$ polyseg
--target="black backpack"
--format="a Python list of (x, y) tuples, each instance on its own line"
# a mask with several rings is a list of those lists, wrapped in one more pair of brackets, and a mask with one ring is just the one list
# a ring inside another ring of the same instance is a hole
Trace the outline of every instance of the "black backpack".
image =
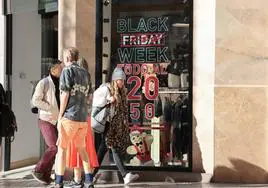
[(14, 139), (14, 134), (17, 130), (17, 125), (15, 116), (13, 112), (7, 104), (2, 104), (4, 103), (0, 104), (0, 137), (6, 137), (11, 138), (11, 141), (15, 140)]
[(11, 139), (11, 143), (14, 139), (14, 134), (17, 130), (17, 125), (15, 116), (13, 112), (10, 108), (8, 104), (7, 105), (6, 95), (5, 91), (2, 85), (0, 83), (0, 137), (6, 137)]

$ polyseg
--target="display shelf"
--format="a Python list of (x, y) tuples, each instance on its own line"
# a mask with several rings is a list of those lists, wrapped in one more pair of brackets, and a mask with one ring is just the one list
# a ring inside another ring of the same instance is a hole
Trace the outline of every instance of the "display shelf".
[(178, 88), (172, 88), (164, 87), (160, 87), (158, 91), (159, 94), (188, 94), (189, 92), (190, 91), (185, 91), (181, 90)]

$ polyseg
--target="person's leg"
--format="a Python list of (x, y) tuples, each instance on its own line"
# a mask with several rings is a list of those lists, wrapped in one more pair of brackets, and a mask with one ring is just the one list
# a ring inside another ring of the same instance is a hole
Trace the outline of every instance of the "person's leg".
[(77, 167), (78, 168), (74, 168), (74, 181), (77, 182), (81, 182), (82, 177), (81, 179), (82, 175), (82, 169)]
[[(66, 165), (71, 168), (73, 169), (73, 178), (72, 180), (65, 183), (64, 182), (64, 187), (67, 188), (79, 188), (83, 186), (82, 176), (82, 172), (81, 165), (82, 167), (82, 162), (79, 155), (77, 150), (75, 147), (74, 142), (73, 144), (72, 140), (67, 148), (66, 155), (67, 153), (66, 160)], [(69, 152), (69, 157), (68, 155)], [(71, 153), (73, 154), (70, 154)]]
[(63, 186), (66, 188), (78, 188), (83, 187), (82, 176), (82, 169), (78, 167), (73, 169), (74, 171), (74, 179)]
[(58, 188), (63, 188), (63, 179), (65, 171), (66, 161), (66, 148), (63, 148), (63, 147), (59, 145), (58, 148), (57, 158), (55, 177), (55, 187)]
[(57, 152), (57, 148), (56, 143), (57, 139), (56, 130), (55, 126), (51, 124), (48, 122), (41, 120), (38, 121), (38, 122), (40, 129), (42, 135), (44, 139), (47, 146), (47, 148), (42, 158), (37, 164), (34, 170), (33, 175), (37, 180), (39, 179), (43, 180), (47, 183), (50, 183), (50, 179), (51, 171), (55, 161), (55, 157)]
[(66, 164), (66, 149), (69, 143), (73, 138), (77, 132), (79, 127), (78, 127), (74, 121), (69, 120), (65, 118), (64, 118), (57, 123), (59, 123), (58, 126), (58, 139), (57, 143), (58, 147), (57, 159), (56, 166), (56, 178), (55, 182), (57, 186), (58, 185), (62, 186), (63, 182), (63, 178), (65, 170)]
[(90, 165), (88, 155), (86, 151), (85, 147), (78, 147), (77, 149), (79, 154), (81, 158), (83, 163), (83, 167), (85, 172), (85, 174), (92, 173), (93, 170), (92, 169)]
[(114, 161), (118, 169), (122, 176), (123, 177), (125, 177), (127, 173), (126, 169), (125, 168), (121, 157), (120, 152), (117, 148), (111, 148), (112, 153)]
[[(99, 164), (101, 167), (101, 164), (104, 158), (106, 153), (107, 153), (108, 149), (105, 142), (105, 137), (103, 133), (101, 136), (101, 140), (98, 150), (97, 155)], [(98, 172), (99, 168), (95, 168), (93, 172), (93, 176), (95, 176)]]
[(58, 147), (57, 158), (57, 162), (56, 175), (63, 176), (65, 171), (66, 163), (66, 149), (59, 146)]
[(139, 178), (139, 175), (137, 174), (128, 173), (125, 168), (123, 162), (122, 158), (121, 157), (120, 150), (116, 148), (112, 148), (111, 151), (112, 149), (113, 156), (115, 163), (123, 178), (124, 182), (125, 185), (126, 183), (126, 185), (134, 181)]
[(77, 132), (74, 137), (73, 142), (74, 140), (75, 145), (77, 148), (77, 150), (82, 160), (84, 170), (85, 174), (85, 183), (88, 184), (92, 184), (93, 180), (93, 176), (92, 174), (93, 170), (90, 165), (88, 154), (86, 150), (86, 145), (85, 141), (88, 127), (87, 122), (80, 122), (79, 124), (78, 122), (79, 128)]

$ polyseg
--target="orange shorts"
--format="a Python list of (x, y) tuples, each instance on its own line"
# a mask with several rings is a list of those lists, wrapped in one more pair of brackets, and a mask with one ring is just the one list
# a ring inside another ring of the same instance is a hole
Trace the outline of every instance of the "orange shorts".
[[(88, 154), (90, 166), (94, 168), (99, 167), (98, 159), (97, 156), (95, 148), (94, 137), (91, 127), (91, 118), (89, 115), (88, 120), (88, 128), (86, 138), (86, 149)], [(83, 168), (83, 164), (80, 156), (78, 153), (76, 148), (72, 141), (70, 143), (67, 148), (66, 155), (67, 153), (66, 163), (67, 167), (72, 168)]]
[(80, 122), (74, 121), (65, 118), (61, 119), (58, 125), (58, 136), (57, 145), (62, 148), (66, 149), (71, 140), (77, 148), (82, 148), (86, 146), (85, 140), (87, 132), (88, 127), (88, 123), (86, 122)]

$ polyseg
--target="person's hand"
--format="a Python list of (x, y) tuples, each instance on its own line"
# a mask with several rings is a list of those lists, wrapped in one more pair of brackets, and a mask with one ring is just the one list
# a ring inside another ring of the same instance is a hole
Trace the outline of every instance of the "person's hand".
[(60, 114), (58, 116), (57, 122), (59, 123), (61, 120), (63, 116), (64, 115)]
[(114, 103), (116, 99), (114, 98), (116, 97), (112, 96), (108, 99), (109, 103)]
[(63, 116), (60, 112), (58, 115), (58, 120), (61, 120)]
[(59, 114), (58, 117), (57, 123), (57, 127), (58, 131), (60, 131), (61, 125), (61, 121), (63, 116), (61, 115), (63, 114)]
[(48, 119), (51, 121), (55, 121), (56, 122), (58, 118), (58, 116), (57, 115), (53, 115)]
[(88, 100), (91, 101), (92, 101), (93, 97), (93, 95), (91, 93), (88, 97)]
[(58, 132), (60, 132), (61, 126), (61, 121), (58, 120), (57, 123), (57, 128)]

